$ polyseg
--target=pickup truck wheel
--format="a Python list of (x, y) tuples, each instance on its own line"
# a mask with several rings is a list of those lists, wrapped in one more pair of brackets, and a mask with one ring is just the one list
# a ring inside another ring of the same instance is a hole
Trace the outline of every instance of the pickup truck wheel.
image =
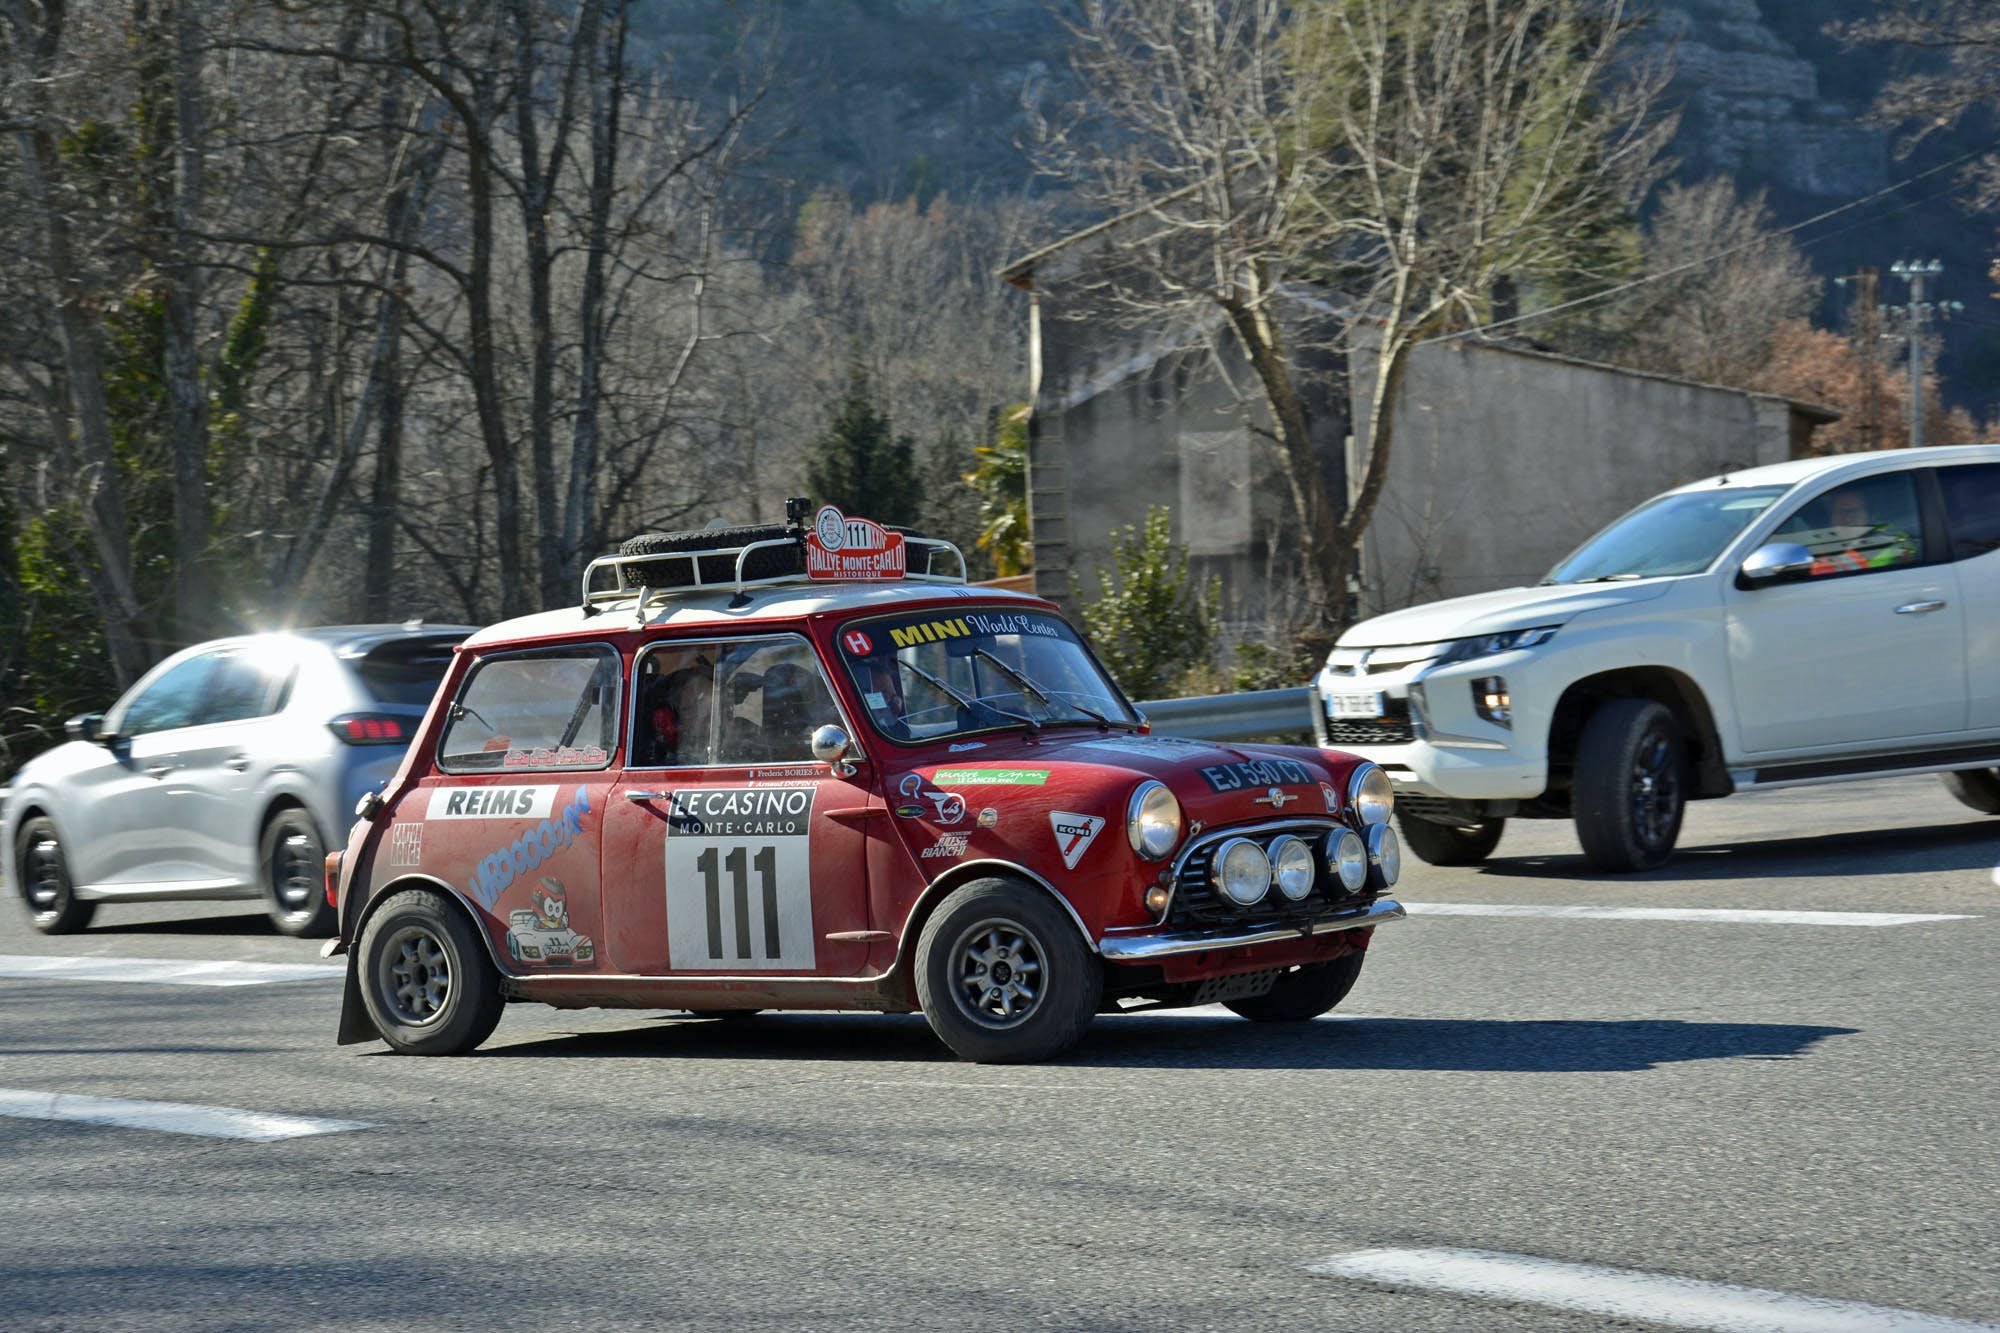
[(1598, 870), (1621, 872), (1655, 868), (1668, 860), (1677, 838), (1685, 806), (1686, 758), (1681, 728), (1670, 709), (1656, 701), (1617, 698), (1596, 709), (1584, 727), (1574, 762), (1572, 800), (1575, 825), (1587, 860)]
[(260, 838), (260, 883), (269, 917), (280, 932), (296, 937), (317, 938), (333, 934), (335, 913), (325, 894), (324, 848), (310, 818), (302, 808), (290, 807), (278, 811), (267, 823)]
[(1101, 965), (1080, 937), (1075, 925), (1043, 891), (1016, 879), (975, 880), (952, 892), (926, 922), (916, 949), (916, 988), (923, 1013), (936, 1036), (959, 1057), (977, 1062), (1014, 1063), (1045, 1059), (1075, 1044), (1098, 1010), (1103, 981)]
[(1403, 842), (1414, 854), (1428, 864), (1436, 866), (1466, 866), (1480, 864), (1492, 853), (1504, 830), (1506, 822), (1503, 818), (1480, 819), (1467, 824), (1448, 824), (1400, 811), (1397, 816)]
[(1940, 775), (1945, 788), (1958, 800), (1974, 810), (1989, 814), (2000, 814), (2000, 768), (1948, 772)]
[(504, 1004), (498, 973), (466, 915), (436, 892), (416, 888), (393, 895), (371, 916), (359, 939), (358, 976), (363, 1002), (384, 1040), (399, 1053), (419, 1055), (458, 1055), (475, 1049), (497, 1026)]
[(49, 936), (83, 931), (93, 917), (97, 903), (78, 899), (53, 822), (44, 816), (25, 821), (17, 837), (14, 863), (24, 900), (36, 930)]
[(1304, 965), (1281, 977), (1266, 995), (1224, 1002), (1225, 1007), (1245, 1018), (1257, 1022), (1299, 1022), (1313, 1019), (1337, 1006), (1347, 995), (1357, 980), (1366, 956), (1365, 950), (1358, 950), (1328, 962)]

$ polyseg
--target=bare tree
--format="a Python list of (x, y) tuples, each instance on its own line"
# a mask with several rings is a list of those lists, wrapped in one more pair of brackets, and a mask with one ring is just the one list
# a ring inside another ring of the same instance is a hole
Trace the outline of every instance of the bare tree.
[[(1649, 118), (1663, 78), (1631, 61), (1625, 43), (1638, 21), (1619, 0), (1082, 0), (1073, 60), (1088, 100), (1044, 132), (1043, 164), (1118, 223), (1101, 233), (1102, 261), (1083, 281), (1091, 298), (1137, 327), (1219, 328), (1254, 376), (1261, 428), (1276, 446), (1297, 515), (1301, 577), (1322, 636), (1345, 618), (1346, 571), (1386, 482), (1398, 392), (1414, 348), (1446, 328), (1474, 326), (1487, 316), (1494, 284), (1581, 283), (1602, 275), (1608, 258), (1596, 239), (1645, 188), (1669, 128)], [(1367, 462), (1344, 496), (1333, 493), (1312, 443), (1307, 367), (1327, 349), (1347, 353), (1359, 391), (1353, 412)], [(1326, 286), (1335, 334), (1324, 338), (1286, 302), (1309, 280)]]
[[(1840, 26), (1839, 34), (1849, 46), (1869, 43), (1898, 44), (1926, 57), (1918, 71), (1892, 79), (1877, 97), (1876, 116), (1909, 127), (1900, 149), (1907, 153), (1929, 136), (1957, 124), (1970, 110), (2000, 108), (2000, 11), (1987, 0), (1894, 0), (1879, 17)], [(2000, 152), (1989, 148), (1969, 169), (1977, 207), (1988, 210), (2000, 204)]]

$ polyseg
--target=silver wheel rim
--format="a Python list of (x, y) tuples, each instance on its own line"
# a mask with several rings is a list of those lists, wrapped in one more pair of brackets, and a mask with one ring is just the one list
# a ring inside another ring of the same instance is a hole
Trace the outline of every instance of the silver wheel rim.
[(1028, 1021), (1039, 1009), (1046, 991), (1045, 949), (1034, 933), (1018, 922), (1003, 918), (984, 919), (960, 932), (948, 955), (950, 993), (959, 1011), (972, 1022), (992, 1030), (1012, 1029)]
[(55, 915), (66, 883), (61, 860), (60, 845), (54, 837), (42, 833), (34, 838), (23, 857), (23, 877), (31, 910), (37, 918)]
[(406, 925), (396, 930), (381, 946), (377, 970), (378, 994), (397, 1022), (410, 1026), (423, 1026), (439, 1021), (449, 1002), (453, 983), (450, 956), (440, 936), (422, 925)]
[(313, 911), (313, 895), (323, 887), (315, 875), (313, 838), (306, 834), (295, 830), (285, 833), (274, 850), (271, 873), (271, 887), (280, 908), (289, 915), (301, 915)]

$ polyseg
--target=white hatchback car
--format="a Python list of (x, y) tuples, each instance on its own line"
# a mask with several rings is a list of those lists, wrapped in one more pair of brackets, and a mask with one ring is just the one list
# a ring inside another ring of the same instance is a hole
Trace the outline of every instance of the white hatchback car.
[(2000, 813), (2000, 444), (1802, 459), (1707, 479), (1657, 496), (1592, 537), (1534, 587), (1511, 588), (1390, 612), (1345, 632), (1315, 680), (1319, 741), (1375, 760), (1393, 778), (1405, 844), (1431, 864), (1475, 864), (1493, 851), (1508, 817), (1573, 818), (1587, 859), (1602, 870), (1627, 871), (1662, 864), (1678, 836), (1685, 801), (1753, 789), (1938, 771), (1955, 797), (1981, 812)]

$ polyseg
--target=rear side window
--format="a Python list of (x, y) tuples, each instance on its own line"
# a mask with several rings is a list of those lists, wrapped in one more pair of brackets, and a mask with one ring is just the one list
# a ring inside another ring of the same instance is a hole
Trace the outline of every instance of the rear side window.
[(196, 721), (205, 724), (253, 719), (275, 713), (286, 693), (296, 669), (289, 651), (265, 641), (240, 646), (215, 654), (215, 667), (208, 680), (204, 696), (198, 707)]
[(351, 665), (355, 674), (372, 700), (381, 704), (395, 704), (422, 707), (429, 705), (449, 668), (456, 644), (454, 640), (412, 639), (394, 641), (377, 646)]
[(439, 749), (439, 767), (446, 772), (596, 769), (608, 766), (615, 748), (619, 705), (619, 657), (609, 647), (585, 646), (494, 656), (476, 664), (450, 711)]
[(1978, 464), (1938, 469), (1936, 474), (1941, 487), (1952, 541), (1952, 559), (1962, 560), (1990, 553), (2000, 548), (2000, 464)]

